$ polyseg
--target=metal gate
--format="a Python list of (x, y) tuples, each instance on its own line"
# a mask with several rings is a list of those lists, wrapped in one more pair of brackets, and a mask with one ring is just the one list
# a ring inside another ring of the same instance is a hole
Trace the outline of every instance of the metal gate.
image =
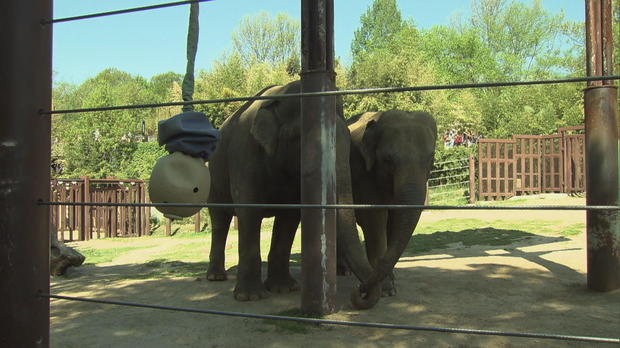
[(560, 128), (558, 134), (542, 136), (528, 135), (516, 135), (511, 139), (480, 139), (478, 143), (478, 200), (491, 200), (506, 199), (516, 195), (558, 192), (569, 193), (585, 192), (585, 135), (583, 126)]

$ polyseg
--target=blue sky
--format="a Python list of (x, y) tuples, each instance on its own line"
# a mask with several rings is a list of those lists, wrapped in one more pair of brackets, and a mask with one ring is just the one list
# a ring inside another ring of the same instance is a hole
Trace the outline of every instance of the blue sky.
[[(108, 67), (112, 67), (148, 78), (154, 75), (170, 71), (184, 73), (186, 61), (186, 41), (189, 5), (142, 12), (54, 24), (54, 53), (53, 58), (54, 80), (58, 82), (80, 83)], [(231, 47), (231, 34), (238, 26), (242, 17), (264, 11), (273, 13), (284, 12), (295, 18), (300, 19), (300, 0), (215, 0), (200, 4), (200, 38), (195, 69), (209, 69), (210, 65)], [(403, 17), (412, 18), (420, 28), (429, 28), (435, 25), (449, 25), (453, 17), (457, 15), (468, 17), (470, 12), (470, 0), (397, 0)], [(373, 0), (335, 0), (335, 54), (348, 64), (350, 57), (349, 50), (354, 31), (359, 27), (359, 18), (371, 4)], [(54, 17), (59, 18), (169, 2), (165, 0), (54, 0)], [(543, 0), (543, 6), (552, 13), (564, 12), (568, 20), (584, 21), (584, 0)], [(532, 0), (520, 0), (528, 3)]]

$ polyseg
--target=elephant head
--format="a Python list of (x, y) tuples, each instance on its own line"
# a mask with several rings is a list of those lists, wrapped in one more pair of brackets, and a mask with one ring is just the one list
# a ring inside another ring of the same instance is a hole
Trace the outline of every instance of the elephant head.
[[(357, 179), (354, 191), (357, 203), (412, 205), (424, 205), (427, 183), (433, 163), (437, 133), (436, 123), (430, 114), (423, 112), (409, 112), (392, 110), (385, 112), (373, 112), (360, 115), (348, 121), (353, 143), (351, 158), (353, 175), (363, 176), (364, 185), (362, 199), (358, 199)], [(383, 280), (391, 271), (406, 247), (421, 215), (421, 209), (392, 209), (387, 211), (387, 250), (375, 266), (374, 274), (362, 286), (372, 287)]]

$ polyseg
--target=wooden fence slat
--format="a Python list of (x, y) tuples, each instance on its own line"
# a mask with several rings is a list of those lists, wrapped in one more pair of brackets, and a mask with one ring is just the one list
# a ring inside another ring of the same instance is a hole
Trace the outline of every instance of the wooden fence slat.
[(568, 134), (569, 131), (582, 131), (584, 126), (561, 128), (559, 134), (543, 136), (529, 135), (516, 135), (511, 139), (481, 139), (478, 143), (478, 196), (480, 200), (497, 199), (505, 199), (517, 194), (533, 194), (543, 192), (569, 192), (581, 191), (585, 190), (584, 179), (585, 155), (583, 150), (584, 134)]
[[(90, 240), (96, 234), (96, 238), (123, 236), (121, 237), (148, 235), (150, 228), (150, 207), (83, 206), (75, 206), (59, 205), (50, 207), (50, 219), (51, 233), (56, 233), (59, 241)], [(78, 179), (54, 179), (50, 181), (50, 200), (65, 203), (91, 202), (96, 203), (148, 203), (148, 196), (145, 184), (140, 180), (92, 179), (82, 177)]]

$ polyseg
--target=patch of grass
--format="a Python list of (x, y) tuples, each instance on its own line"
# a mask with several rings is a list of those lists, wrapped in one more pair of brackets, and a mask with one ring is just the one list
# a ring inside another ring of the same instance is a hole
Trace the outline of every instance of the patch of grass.
[(562, 236), (566, 236), (566, 237), (570, 236), (574, 236), (578, 235), (582, 233), (586, 230), (586, 224), (584, 223), (577, 223), (561, 228), (560, 233)]
[[(289, 333), (301, 334), (305, 334), (310, 333), (310, 328), (317, 328), (321, 326), (320, 324), (310, 323), (306, 323), (294, 321), (282, 320), (277, 320), (265, 320), (264, 323), (269, 325), (273, 325), (276, 329), (276, 330)], [(312, 318), (321, 319), (322, 316), (309, 315), (302, 313), (300, 309), (289, 309), (281, 312), (273, 313), (271, 314), (274, 315), (291, 317), (308, 318)]]
[(84, 264), (96, 264), (110, 262), (116, 258), (128, 252), (140, 249), (148, 248), (151, 246), (143, 246), (133, 247), (130, 246), (126, 247), (117, 247), (113, 248), (97, 249), (89, 247), (81, 247), (77, 248), (79, 252), (83, 254), (86, 258)]
[(152, 256), (159, 259), (168, 260), (182, 260), (187, 262), (200, 261), (208, 259), (209, 247), (209, 241), (205, 240), (203, 236), (199, 237), (195, 242), (186, 243), (167, 248), (164, 252)]
[(469, 203), (468, 191), (468, 184), (463, 185), (445, 186), (429, 187), (429, 204), (434, 205), (459, 205), (457, 206), (465, 205)]

